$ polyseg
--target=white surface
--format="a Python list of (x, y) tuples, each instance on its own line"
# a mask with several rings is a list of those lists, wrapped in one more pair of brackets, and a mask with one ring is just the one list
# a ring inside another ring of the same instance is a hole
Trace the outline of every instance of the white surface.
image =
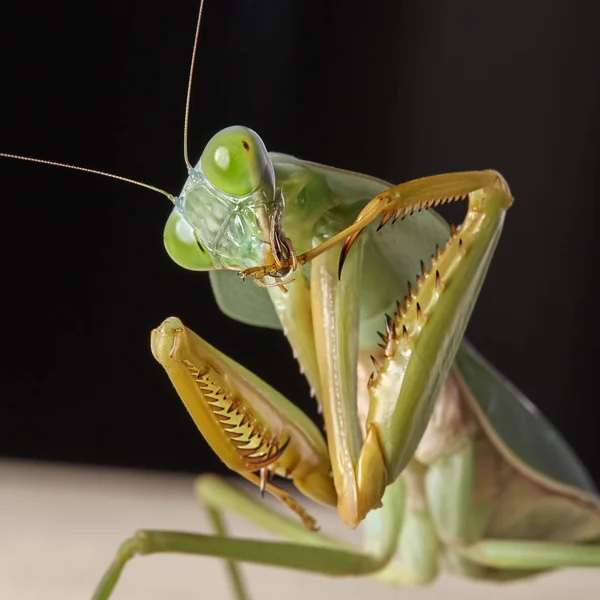
[[(147, 474), (131, 471), (119, 471), (0, 461), (0, 600), (87, 600), (119, 544), (139, 528), (157, 528), (209, 532), (202, 510), (193, 502), (191, 477)], [(565, 570), (520, 583), (499, 585), (477, 583), (445, 575), (426, 589), (391, 589), (369, 581), (350, 578), (336, 579), (265, 567), (245, 566), (244, 572), (256, 600), (318, 600), (339, 597), (349, 600), (357, 598), (416, 600), (442, 599), (479, 600), (533, 599), (548, 600), (583, 600), (600, 599), (600, 570)], [(203, 599), (227, 599), (231, 597), (221, 564), (216, 559), (171, 555), (137, 557), (129, 563), (113, 596), (114, 600)], [(352, 540), (352, 534), (336, 523), (328, 511), (317, 508), (314, 512), (325, 531)], [(261, 536), (260, 531), (238, 519), (230, 519), (231, 529), (239, 536)]]

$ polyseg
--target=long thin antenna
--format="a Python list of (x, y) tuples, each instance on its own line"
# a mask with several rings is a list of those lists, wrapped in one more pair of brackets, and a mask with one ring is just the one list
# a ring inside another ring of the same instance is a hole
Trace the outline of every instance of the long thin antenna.
[[(139, 186), (159, 193), (167, 197), (171, 202), (175, 202), (175, 197), (171, 194), (160, 188), (129, 178), (102, 171), (87, 168), (64, 163), (29, 157), (4, 153), (0, 153), (0, 157), (26, 161), (74, 170), (92, 174), (99, 175)], [(191, 92), (196, 55), (204, 3), (204, 0), (201, 0), (199, 9), (191, 61), (186, 99), (184, 125), (184, 159), (188, 170), (192, 170), (192, 166), (189, 161), (187, 143)]]
[(125, 177), (106, 172), (53, 161), (46, 160), (10, 154), (4, 153), (0, 153), (0, 157), (14, 159), (64, 168), (102, 176), (122, 181), (146, 188), (164, 195), (172, 202), (174, 202), (175, 198), (174, 196), (162, 189), (142, 182)]
[(198, 16), (190, 67), (187, 92), (185, 110), (183, 143), (184, 159), (188, 170), (192, 170), (192, 166), (190, 163), (188, 153), (188, 132), (189, 116), (191, 93), (195, 62), (201, 21), (203, 10), (204, 0), (201, 0)]

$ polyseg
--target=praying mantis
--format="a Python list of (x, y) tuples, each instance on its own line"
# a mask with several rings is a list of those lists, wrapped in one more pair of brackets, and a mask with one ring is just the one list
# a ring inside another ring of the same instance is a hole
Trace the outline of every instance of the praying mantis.
[[(169, 255), (182, 267), (209, 271), (216, 298), (227, 315), (256, 325), (281, 328), (286, 334), (323, 410), (328, 442), (304, 416), (267, 385), (203, 341), (176, 318), (167, 319), (152, 335), (152, 349), (198, 426), (225, 463), (288, 505), (300, 520), (265, 514), (262, 506), (212, 478), (200, 479), (197, 493), (208, 506), (217, 530), (222, 526), (217, 509), (230, 505), (290, 540), (272, 544), (173, 532), (144, 532), (125, 542), (94, 596), (106, 599), (127, 559), (137, 552), (180, 551), (228, 558), (238, 597), (245, 596), (233, 561), (254, 561), (334, 575), (372, 575), (389, 583), (415, 585), (435, 578), (441, 557), (451, 569), (476, 577), (506, 579), (567, 565), (599, 566), (600, 548), (592, 543), (600, 537), (599, 500), (588, 476), (557, 433), (462, 337), (512, 200), (508, 185), (493, 171), (444, 175), (398, 185), (270, 153), (252, 130), (240, 127), (223, 130), (209, 142), (198, 165), (193, 168), (166, 226), (165, 243)], [(348, 526), (364, 525), (365, 551), (347, 547), (321, 534), (300, 501), (275, 485), (272, 474), (289, 476), (303, 493), (336, 508)], [(467, 219), (452, 231), (430, 209), (439, 202), (455, 196), (469, 202)], [(271, 287), (241, 284), (234, 270)], [(401, 561), (392, 560), (399, 544)]]

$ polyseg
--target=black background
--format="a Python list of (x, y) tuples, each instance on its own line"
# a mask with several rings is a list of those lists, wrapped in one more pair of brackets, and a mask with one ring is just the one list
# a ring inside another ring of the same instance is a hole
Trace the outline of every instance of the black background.
[[(194, 163), (207, 140), (222, 127), (242, 123), (260, 132), (268, 148), (398, 182), (440, 172), (493, 167), (505, 175), (516, 199), (467, 333), (480, 350), (536, 403), (562, 431), (600, 483), (597, 287), (599, 250), (595, 239), (599, 180), (599, 39), (589, 3), (513, 0), (364, 3), (292, 0), (207, 0), (191, 110), (190, 149)], [(187, 272), (170, 262), (162, 246), (162, 227), (171, 207), (162, 196), (114, 181), (42, 166), (0, 159), (1, 223), (2, 354), (0, 386), (0, 453), (7, 456), (200, 472), (221, 467), (202, 439), (149, 350), (149, 331), (174, 313), (206, 339), (265, 378), (316, 418), (315, 410), (283, 335), (235, 323), (218, 313), (206, 275)], [(13, 3), (2, 8), (1, 48), (0, 150), (112, 171), (178, 192), (185, 178), (181, 147), (184, 102), (197, 2), (163, 3), (104, 1), (100, 3)]]

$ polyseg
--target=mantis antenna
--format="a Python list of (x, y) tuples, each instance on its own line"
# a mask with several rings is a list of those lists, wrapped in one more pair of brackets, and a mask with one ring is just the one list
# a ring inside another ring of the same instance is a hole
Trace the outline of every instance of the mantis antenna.
[(0, 157), (32, 162), (42, 164), (69, 169), (98, 175), (126, 182), (155, 191), (164, 195), (174, 203), (175, 198), (173, 195), (160, 188), (130, 178), (102, 171), (73, 165), (64, 163), (29, 157), (4, 153), (0, 152)]
[[(175, 202), (175, 196), (162, 189), (152, 185), (126, 177), (98, 170), (54, 161), (0, 152), (0, 157), (42, 164), (74, 170), (106, 177), (132, 184), (157, 192), (167, 197), (171, 202)], [(201, 0), (198, 16), (191, 61), (190, 71), (186, 98), (184, 124), (184, 158), (188, 171), (194, 170), (188, 159), (187, 141), (191, 92), (195, 59), (203, 9), (204, 0)]]
[(194, 70), (200, 28), (204, 4), (204, 0), (201, 0), (198, 16), (194, 40), (191, 59), (189, 74), (185, 108), (183, 139), (183, 146), (184, 160), (189, 171), (194, 170), (188, 158), (188, 129), (189, 121), (190, 103)]

